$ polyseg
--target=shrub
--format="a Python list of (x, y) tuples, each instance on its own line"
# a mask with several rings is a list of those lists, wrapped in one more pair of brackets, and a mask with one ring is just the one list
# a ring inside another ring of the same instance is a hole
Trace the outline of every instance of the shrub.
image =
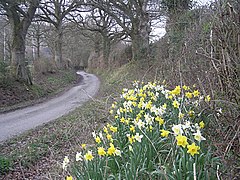
[[(203, 103), (210, 103), (210, 96), (202, 96), (198, 90), (194, 87), (184, 86), (177, 86), (172, 90), (168, 90), (165, 85), (150, 82), (146, 84), (144, 83), (134, 82), (134, 89), (124, 89), (119, 101), (114, 103), (110, 112), (115, 121), (106, 125), (98, 132), (93, 132), (93, 137), (96, 143), (91, 146), (82, 145), (81, 151), (77, 152), (75, 161), (70, 164), (67, 155), (64, 159), (63, 164), (63, 169), (68, 170), (70, 174), (74, 176), (78, 179), (216, 179), (217, 171), (216, 172), (218, 159), (213, 156), (211, 148), (211, 144), (207, 144), (204, 135), (204, 126), (209, 123), (210, 115), (202, 107)], [(66, 178), (71, 180), (71, 175)]]

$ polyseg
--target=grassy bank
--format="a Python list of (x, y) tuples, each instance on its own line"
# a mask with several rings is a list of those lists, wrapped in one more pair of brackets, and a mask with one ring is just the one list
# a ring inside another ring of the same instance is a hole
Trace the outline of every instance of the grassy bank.
[(28, 85), (17, 81), (13, 79), (9, 79), (8, 81), (2, 82), (0, 84), (0, 113), (28, 106), (33, 104), (38, 103), (56, 95), (64, 91), (71, 86), (72, 86), (78, 82), (80, 77), (77, 76), (74, 70), (63, 70), (61, 71), (57, 71), (53, 73), (46, 73), (44, 74), (40, 73), (35, 75), (34, 80), (34, 85)]
[[(67, 156), (71, 159), (75, 159), (75, 154), (80, 150), (81, 144), (86, 143), (89, 147), (94, 144), (91, 133), (95, 130), (102, 128), (106, 123), (111, 121), (109, 114), (109, 108), (113, 101), (117, 100), (122, 91), (123, 88), (131, 87), (132, 82), (136, 80), (148, 82), (149, 81), (161, 81), (165, 80), (159, 75), (157, 66), (152, 66), (144, 69), (136, 64), (127, 64), (118, 69), (105, 71), (101, 70), (93, 70), (92, 72), (98, 75), (101, 80), (101, 87), (97, 97), (93, 100), (84, 104), (85, 105), (75, 110), (68, 115), (57, 120), (27, 132), (20, 136), (12, 139), (0, 145), (0, 161), (5, 162), (0, 169), (1, 173), (0, 177), (4, 179), (62, 179), (68, 175), (68, 172), (62, 170), (62, 162), (65, 156)], [(178, 82), (171, 81), (173, 82), (168, 82), (168, 86), (173, 88), (173, 85), (177, 85)], [(213, 122), (210, 128), (217, 128), (217, 123)], [(212, 133), (207, 133), (207, 138), (211, 138)], [(166, 81), (169, 77), (165, 77)], [(231, 166), (236, 163), (234, 161)], [(223, 167), (222, 172), (225, 171)]]
[(37, 178), (58, 179), (66, 175), (62, 170), (61, 166), (62, 160), (65, 155), (74, 156), (74, 154), (79, 148), (82, 143), (91, 143), (90, 139), (92, 131), (98, 129), (103, 126), (103, 124), (109, 121), (109, 113), (108, 109), (114, 99), (118, 98), (123, 88), (131, 85), (133, 80), (139, 79), (140, 80), (147, 80), (147, 76), (153, 77), (149, 74), (148, 69), (143, 69), (139, 70), (135, 64), (128, 64), (118, 69), (106, 71), (100, 70), (93, 70), (92, 72), (98, 75), (101, 80), (101, 87), (97, 97), (94, 101), (88, 102), (82, 107), (77, 109), (68, 115), (61, 118), (55, 121), (27, 132), (20, 136), (12, 139), (0, 145), (0, 154), (3, 160), (11, 162), (4, 168), (2, 168), (1, 177), (9, 179), (22, 179), (26, 178), (33, 179)]

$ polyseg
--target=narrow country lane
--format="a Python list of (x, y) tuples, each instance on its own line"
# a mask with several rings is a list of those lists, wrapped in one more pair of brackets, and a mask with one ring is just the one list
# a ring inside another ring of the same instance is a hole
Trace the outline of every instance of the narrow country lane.
[(88, 100), (97, 93), (100, 85), (100, 81), (95, 75), (86, 73), (82, 71), (76, 73), (80, 75), (84, 78), (83, 79), (80, 84), (72, 88), (60, 96), (45, 102), (29, 107), (11, 112), (7, 113), (0, 114), (0, 143), (16, 135), (18, 135), (26, 131), (48, 122), (56, 119), (68, 113), (81, 105)]

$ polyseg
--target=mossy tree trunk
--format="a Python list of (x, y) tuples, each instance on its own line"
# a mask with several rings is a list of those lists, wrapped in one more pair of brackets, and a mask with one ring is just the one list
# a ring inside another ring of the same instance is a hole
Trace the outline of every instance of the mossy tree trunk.
[(15, 70), (17, 78), (25, 81), (29, 84), (32, 84), (32, 78), (29, 70), (27, 64), (25, 56), (25, 49), (26, 37), (28, 29), (31, 23), (37, 8), (39, 4), (39, 0), (30, 0), (28, 6), (23, 4), (18, 4), (20, 3), (14, 0), (2, 0), (4, 1), (0, 1), (0, 3), (5, 11), (11, 25), (12, 34), (11, 53), (11, 63)]
[(149, 57), (150, 50), (149, 47), (149, 35), (151, 30), (150, 27), (147, 14), (143, 14), (140, 19), (133, 21), (134, 22), (133, 25), (132, 32), (130, 35), (132, 42), (132, 59), (135, 60), (144, 61), (148, 61)]

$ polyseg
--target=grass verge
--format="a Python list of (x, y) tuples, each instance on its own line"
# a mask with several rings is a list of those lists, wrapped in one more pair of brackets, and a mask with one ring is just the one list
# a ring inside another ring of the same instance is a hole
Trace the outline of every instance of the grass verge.
[[(61, 118), (53, 122), (47, 124), (25, 133), (0, 145), (0, 156), (10, 161), (9, 171), (6, 171), (0, 175), (0, 179), (63, 179), (67, 174), (62, 169), (62, 163), (64, 156), (73, 157), (69, 159), (74, 159), (75, 153), (78, 152), (82, 143), (86, 143), (91, 147), (91, 132), (103, 126), (106, 122), (110, 121), (108, 114), (108, 109), (114, 100), (116, 100), (121, 92), (123, 87), (129, 87), (132, 83), (133, 80), (148, 81), (162, 81), (161, 77), (158, 75), (157, 68), (153, 67), (145, 68), (138, 67), (138, 65), (130, 63), (114, 71), (108, 70), (110, 71), (94, 70), (93, 72), (99, 75), (102, 83), (99, 93), (95, 100), (86, 103), (81, 107), (75, 110), (68, 115)], [(170, 87), (173, 84), (169, 84)]]

